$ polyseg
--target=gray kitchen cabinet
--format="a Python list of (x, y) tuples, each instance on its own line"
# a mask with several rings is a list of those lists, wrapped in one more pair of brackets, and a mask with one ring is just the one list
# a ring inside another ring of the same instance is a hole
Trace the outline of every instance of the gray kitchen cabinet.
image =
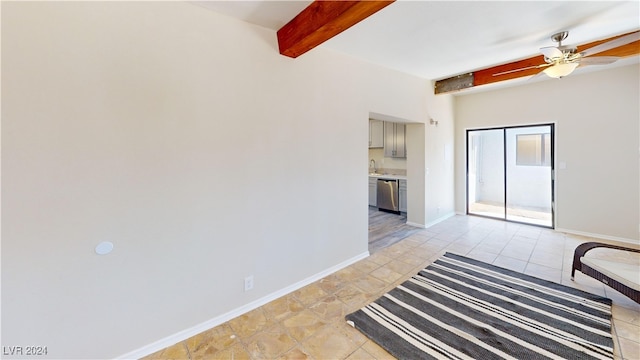
[(369, 122), (369, 148), (384, 148), (384, 122), (380, 120), (376, 120), (370, 119)]
[(399, 207), (399, 211), (407, 213), (407, 180), (400, 179), (399, 182), (398, 193), (399, 201), (398, 199)]
[(385, 157), (406, 158), (406, 149), (405, 142), (406, 132), (406, 128), (405, 124), (400, 123), (388, 122), (384, 122), (384, 151)]
[(373, 177), (369, 177), (369, 206), (377, 206), (377, 178)]

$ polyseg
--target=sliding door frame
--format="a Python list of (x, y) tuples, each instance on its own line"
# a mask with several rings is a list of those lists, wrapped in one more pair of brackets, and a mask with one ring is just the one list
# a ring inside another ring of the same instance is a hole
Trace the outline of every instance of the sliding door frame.
[[(465, 138), (466, 178), (466, 201), (465, 206), (467, 215), (475, 216), (500, 220), (508, 222), (523, 224), (547, 228), (555, 229), (555, 123), (543, 123), (539, 124), (519, 125), (482, 128), (466, 129), (465, 133), (466, 139)], [(550, 157), (551, 177), (550, 181), (551, 191), (551, 224), (550, 226), (508, 219), (507, 214), (508, 195), (507, 192), (507, 151), (506, 147), (507, 141), (507, 130), (511, 129), (537, 127), (550, 126)], [(486, 131), (489, 130), (502, 130), (503, 168), (504, 213), (502, 218), (470, 213), (469, 204), (469, 179), (470, 175), (469, 170), (469, 134), (476, 131)]]

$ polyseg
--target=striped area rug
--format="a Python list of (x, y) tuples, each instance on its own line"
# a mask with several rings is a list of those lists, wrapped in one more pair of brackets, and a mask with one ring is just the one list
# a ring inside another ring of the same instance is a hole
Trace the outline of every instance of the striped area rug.
[(446, 254), (413, 277), (366, 306), (346, 316), (347, 321), (398, 359), (613, 359), (613, 342), (611, 334), (611, 300), (575, 289), (450, 253)]

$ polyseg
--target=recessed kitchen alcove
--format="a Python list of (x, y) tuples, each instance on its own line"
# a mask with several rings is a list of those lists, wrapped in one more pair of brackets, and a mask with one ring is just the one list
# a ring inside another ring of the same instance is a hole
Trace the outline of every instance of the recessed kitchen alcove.
[[(404, 176), (406, 176), (406, 210), (400, 215), (391, 214), (378, 216), (375, 207), (369, 207), (370, 251), (375, 251), (377, 247), (371, 247), (371, 240), (378, 241), (379, 247), (382, 232), (388, 233), (391, 241), (395, 238), (397, 242), (402, 238), (410, 235), (413, 229), (424, 228), (426, 224), (425, 197), (426, 156), (425, 151), (425, 124), (387, 115), (376, 113), (370, 113), (369, 119), (373, 119), (396, 124), (402, 124), (405, 130), (404, 144), (406, 153)], [(387, 157), (384, 162), (389, 161), (393, 164), (398, 164), (397, 160)], [(378, 164), (377, 169), (386, 168), (386, 164)], [(391, 152), (386, 152), (388, 156)]]

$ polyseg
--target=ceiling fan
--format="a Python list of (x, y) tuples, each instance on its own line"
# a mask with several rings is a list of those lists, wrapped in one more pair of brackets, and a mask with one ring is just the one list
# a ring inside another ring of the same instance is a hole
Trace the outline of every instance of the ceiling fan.
[(563, 31), (550, 36), (553, 41), (558, 43), (558, 46), (543, 47), (539, 50), (543, 54), (545, 63), (539, 65), (526, 67), (494, 74), (496, 76), (529, 69), (542, 68), (546, 68), (534, 76), (534, 78), (543, 74), (553, 78), (561, 78), (570, 74), (579, 66), (596, 65), (605, 65), (617, 61), (620, 57), (612, 56), (606, 56), (590, 57), (590, 56), (634, 42), (640, 40), (640, 31), (632, 33), (578, 52), (576, 46), (570, 46), (562, 45), (562, 41), (566, 39), (568, 35), (568, 31)]

